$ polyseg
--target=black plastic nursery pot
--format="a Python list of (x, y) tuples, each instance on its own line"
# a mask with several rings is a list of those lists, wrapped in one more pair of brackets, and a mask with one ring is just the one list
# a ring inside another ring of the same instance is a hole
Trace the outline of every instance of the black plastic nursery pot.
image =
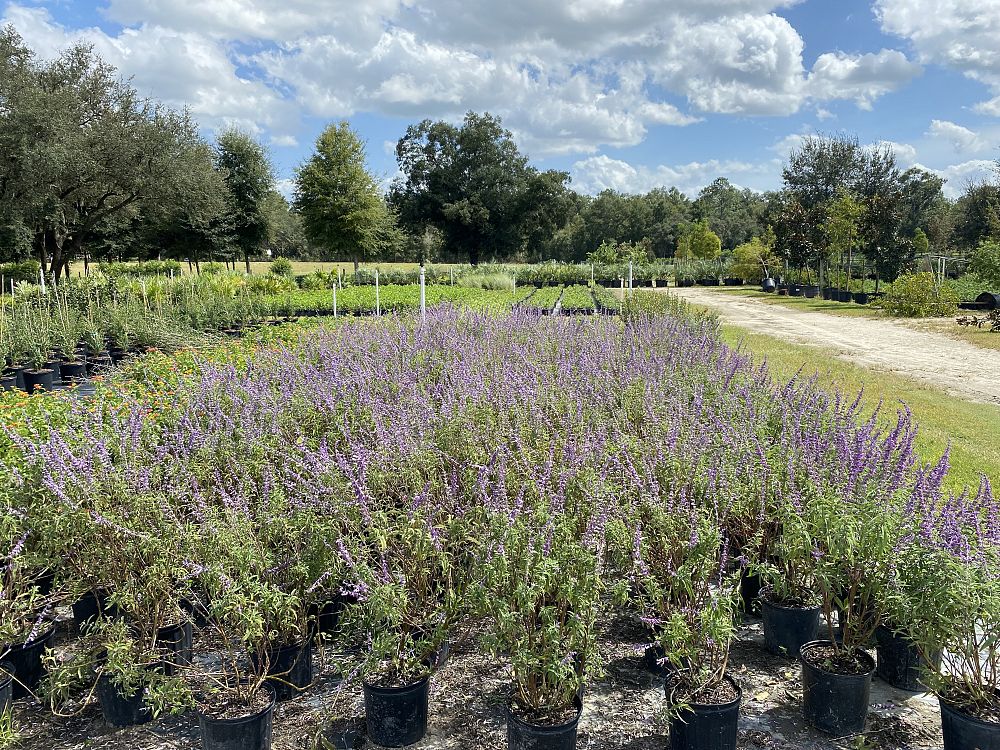
[(30, 369), (24, 371), (25, 390), (30, 394), (36, 390), (49, 391), (54, 390), (55, 380), (55, 371), (48, 368), (43, 368), (39, 369)]
[(130, 694), (126, 694), (121, 686), (117, 685), (112, 677), (105, 675), (101, 675), (97, 683), (96, 692), (105, 721), (115, 727), (121, 727), (134, 726), (152, 721), (152, 713), (145, 701), (145, 686), (140, 686)]
[(90, 357), (87, 361), (87, 371), (90, 375), (102, 373), (111, 367), (113, 363), (111, 358), (107, 353), (101, 352)]
[(804, 297), (812, 299), (817, 297), (820, 293), (820, 287), (816, 285), (809, 285), (802, 287)]
[[(308, 640), (303, 643), (286, 645), (273, 644), (266, 651), (268, 683), (274, 691), (277, 701), (289, 700), (295, 697), (313, 682), (312, 641)], [(251, 656), (255, 668), (259, 668), (261, 656), (254, 652)]]
[(271, 746), (273, 715), (276, 699), (271, 688), (266, 685), (261, 688), (269, 693), (269, 699), (265, 708), (246, 716), (226, 719), (215, 718), (198, 711), (198, 718), (203, 750), (269, 750)]
[(797, 284), (790, 286), (788, 292), (791, 297), (803, 297), (803, 287)]
[(743, 569), (740, 579), (740, 593), (743, 612), (747, 615), (759, 615), (761, 610), (759, 598), (762, 585), (762, 580), (759, 574), (749, 574)]
[(62, 382), (75, 382), (85, 378), (87, 376), (86, 363), (82, 361), (69, 361), (60, 363), (60, 374)]
[(860, 305), (865, 305), (869, 304), (870, 298), (869, 293), (853, 293), (853, 302)]
[(0, 379), (0, 390), (5, 391), (15, 390), (17, 387), (17, 377), (13, 374), (1, 376)]
[(50, 644), (55, 632), (54, 624), (48, 624), (46, 630), (32, 640), (22, 644), (10, 647), (9, 653), (4, 656), (4, 660), (10, 664), (13, 668), (14, 681), (12, 687), (12, 696), (14, 700), (25, 697), (36, 689), (45, 673), (42, 657), (45, 650)]
[(1000, 750), (1000, 723), (988, 722), (972, 716), (942, 699), (939, 699), (944, 750)]
[(78, 600), (71, 605), (73, 616), (78, 628), (83, 628), (103, 616), (115, 616), (115, 610), (109, 603), (107, 593), (103, 591), (99, 592), (88, 591)]
[(19, 366), (15, 366), (7, 369), (3, 375), (8, 376), (13, 375), (15, 379), (15, 387), (23, 391), (26, 390), (24, 375), (24, 367)]
[(538, 725), (526, 722), (515, 715), (508, 704), (507, 708), (507, 750), (575, 750), (577, 743), (577, 732), (582, 710), (582, 702), (579, 697), (574, 700), (576, 715), (569, 721), (559, 725)]
[(848, 290), (837, 290), (837, 300), (843, 303), (847, 303), (851, 302), (853, 297), (852, 293)]
[(425, 735), (427, 727), (430, 677), (426, 677), (414, 684), (402, 687), (383, 687), (363, 682), (367, 732), (370, 740), (376, 744), (385, 747), (401, 747), (419, 742)]
[(805, 656), (810, 650), (831, 646), (831, 641), (818, 640), (804, 644), (799, 652), (802, 668), (803, 710), (805, 718), (816, 728), (826, 733), (839, 737), (863, 732), (868, 714), (871, 680), (875, 670), (875, 660), (863, 651), (860, 656), (867, 668), (866, 672), (859, 674), (840, 674), (821, 669), (807, 660)]
[(13, 680), (14, 666), (8, 662), (0, 662), (0, 716), (6, 713), (11, 706), (13, 701)]
[(915, 692), (921, 692), (926, 690), (920, 681), (923, 672), (928, 669), (934, 670), (940, 663), (941, 655), (940, 650), (930, 655), (930, 662), (924, 659), (909, 639), (883, 626), (879, 626), (875, 633), (877, 644), (877, 668), (876, 673), (882, 680), (899, 689)]
[(767, 278), (762, 281), (761, 288), (763, 292), (767, 293), (771, 293), (775, 292), (777, 286), (776, 281), (772, 278)]
[(760, 599), (763, 624), (763, 631), (767, 650), (774, 654), (795, 658), (804, 644), (814, 640), (818, 637), (821, 606), (806, 607), (788, 607), (773, 603), (763, 594)]
[(835, 291), (832, 287), (824, 287), (822, 290), (822, 297), (824, 300), (828, 300), (832, 299), (833, 295), (834, 295)]
[(112, 362), (116, 365), (125, 359), (128, 353), (126, 349), (118, 348), (110, 348), (108, 353)]
[[(670, 750), (735, 750), (737, 745), (739, 710), (742, 698), (741, 687), (727, 675), (725, 680), (730, 683), (737, 693), (736, 698), (728, 703), (715, 705), (691, 704), (678, 715), (671, 718), (669, 724)], [(669, 698), (671, 688), (668, 680), (666, 691)]]
[(191, 664), (193, 649), (193, 624), (189, 620), (178, 624), (164, 627), (157, 630), (156, 645), (164, 650), (164, 657), (158, 668), (167, 676), (175, 675), (180, 668)]

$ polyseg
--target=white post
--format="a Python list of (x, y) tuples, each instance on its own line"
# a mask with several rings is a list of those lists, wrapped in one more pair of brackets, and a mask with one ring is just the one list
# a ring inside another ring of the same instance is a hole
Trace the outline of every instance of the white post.
[(338, 318), (337, 294), (337, 287), (338, 286), (334, 285), (333, 290), (333, 312), (334, 318)]
[(380, 301), (380, 290), (379, 271), (377, 268), (375, 271), (375, 283), (376, 305), (376, 315), (381, 316)]
[(423, 265), (421, 265), (419, 277), (420, 285), (420, 305), (422, 321), (426, 321), (426, 306), (425, 283), (425, 270)]
[(45, 280), (44, 276), (44, 272), (40, 266), (39, 272), (40, 284), (42, 293), (45, 294), (47, 293)]
[(631, 296), (633, 289), (633, 262), (629, 260), (628, 273), (628, 291)]

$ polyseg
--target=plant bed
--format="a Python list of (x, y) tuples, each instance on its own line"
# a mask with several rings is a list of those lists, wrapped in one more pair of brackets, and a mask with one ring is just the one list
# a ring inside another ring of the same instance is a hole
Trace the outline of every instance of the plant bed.
[(808, 721), (821, 731), (837, 737), (863, 733), (867, 717), (872, 676), (875, 671), (875, 660), (867, 653), (859, 651), (839, 653), (830, 641), (813, 641), (803, 645), (800, 651), (800, 659), (802, 667), (803, 711)]

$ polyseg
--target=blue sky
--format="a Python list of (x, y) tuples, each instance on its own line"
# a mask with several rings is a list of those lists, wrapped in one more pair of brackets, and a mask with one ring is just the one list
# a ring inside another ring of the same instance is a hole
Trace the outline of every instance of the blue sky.
[(719, 175), (758, 191), (779, 186), (782, 160), (803, 136), (816, 133), (855, 133), (863, 143), (892, 142), (901, 166), (918, 165), (947, 177), (947, 192), (957, 196), (969, 181), (990, 176), (1000, 148), (1000, 0), (513, 0), (133, 0), (0, 0), (0, 14), (41, 57), (51, 57), (76, 40), (88, 40), (144, 93), (191, 110), (208, 136), (230, 123), (250, 131), (269, 148), (284, 191), (325, 123), (347, 118), (367, 142), (370, 166), (387, 181), (397, 172), (391, 148), (409, 124), (425, 117), (458, 121), (467, 109), (498, 113), (537, 167), (567, 170), (578, 190), (594, 193), (606, 187), (633, 193), (671, 184), (692, 195)]

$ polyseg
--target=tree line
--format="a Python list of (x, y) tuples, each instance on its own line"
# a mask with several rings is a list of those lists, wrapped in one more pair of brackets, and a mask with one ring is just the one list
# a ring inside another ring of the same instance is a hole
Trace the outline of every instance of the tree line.
[(971, 184), (957, 202), (945, 198), (942, 178), (919, 168), (900, 169), (890, 146), (865, 147), (845, 135), (806, 138), (786, 161), (781, 189), (762, 193), (739, 188), (721, 176), (692, 199), (672, 186), (632, 195), (608, 190), (592, 197), (573, 190), (568, 172), (535, 169), (496, 116), (469, 112), (460, 123), (426, 120), (409, 126), (395, 147), (400, 176), (385, 190), (366, 164), (365, 144), (347, 122), (331, 123), (316, 140), (314, 153), (297, 168), (291, 202), (277, 192), (274, 170), (265, 148), (249, 133), (226, 128), (211, 143), (200, 136), (193, 118), (140, 95), (86, 44), (74, 45), (49, 62), (38, 59), (10, 26), (0, 33), (0, 261), (36, 258), (49, 276), (68, 273), (71, 260), (175, 258), (197, 264), (207, 259), (246, 263), (267, 254), (307, 259), (462, 261), (582, 261), (611, 246), (630, 247), (649, 257), (709, 257), (736, 251), (742, 257), (767, 254), (792, 268), (832, 266), (857, 253), (882, 278), (892, 278), (924, 252), (967, 254), (985, 239), (1000, 236), (1000, 184)]

